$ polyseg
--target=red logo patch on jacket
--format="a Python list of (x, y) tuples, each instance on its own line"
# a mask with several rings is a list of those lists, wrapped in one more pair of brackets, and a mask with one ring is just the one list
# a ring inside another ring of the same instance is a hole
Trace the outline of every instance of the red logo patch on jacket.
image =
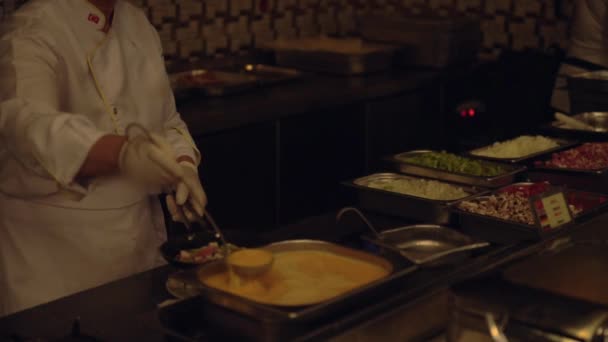
[(93, 23), (98, 24), (100, 19), (99, 16), (96, 15), (92, 13), (90, 13), (88, 17), (88, 21), (95, 22)]

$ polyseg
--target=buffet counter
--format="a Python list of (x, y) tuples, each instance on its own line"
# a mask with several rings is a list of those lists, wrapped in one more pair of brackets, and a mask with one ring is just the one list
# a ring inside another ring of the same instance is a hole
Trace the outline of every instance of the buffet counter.
[[(167, 336), (183, 336), (183, 340), (200, 341), (221, 337), (232, 337), (231, 333), (207, 326), (190, 312), (180, 320), (181, 326), (168, 326), (159, 320), (159, 305), (172, 298), (165, 288), (167, 277), (176, 270), (168, 265), (96, 288), (0, 319), (0, 341), (26, 341), (38, 337), (42, 341), (55, 341), (69, 334), (77, 318), (80, 332), (102, 341), (136, 340), (165, 341)], [(523, 243), (515, 245), (495, 245), (467, 261), (454, 266), (420, 269), (408, 275), (401, 288), (384, 294), (380, 299), (357, 310), (340, 314), (307, 327), (306, 332), (299, 336), (302, 340), (334, 339), (338, 341), (356, 336), (371, 338), (382, 336), (403, 336), (414, 327), (417, 333), (439, 333), (442, 325), (447, 324), (441, 317), (447, 317), (446, 290), (451, 284), (495, 269), (503, 265), (541, 250), (560, 235), (540, 243)], [(258, 236), (258, 243), (301, 238), (323, 239), (347, 244), (368, 231), (357, 219), (350, 218), (336, 225), (334, 213), (322, 216), (311, 218), (300, 223)], [(564, 231), (560, 236), (571, 235), (584, 239), (605, 237), (608, 218), (605, 214), (586, 223)], [(419, 310), (423, 305), (427, 313), (431, 312), (436, 321), (428, 320), (428, 329), (421, 325), (409, 325), (402, 320), (412, 316), (412, 310)], [(369, 214), (372, 222), (381, 230), (406, 224), (404, 220)], [(197, 330), (187, 324), (192, 322), (191, 318), (197, 318)], [(183, 317), (176, 314), (172, 319)], [(402, 332), (394, 331), (401, 328)]]

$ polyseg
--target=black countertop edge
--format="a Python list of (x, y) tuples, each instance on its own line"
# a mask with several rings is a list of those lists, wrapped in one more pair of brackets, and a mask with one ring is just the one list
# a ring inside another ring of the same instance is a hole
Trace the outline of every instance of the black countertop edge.
[(320, 75), (308, 75), (301, 79), (282, 84), (253, 88), (242, 93), (213, 98), (214, 97), (191, 96), (177, 99), (178, 109), (184, 121), (188, 124), (191, 134), (195, 137), (219, 131), (262, 122), (275, 120), (285, 117), (307, 113), (313, 113), (345, 105), (362, 105), (367, 101), (418, 90), (432, 83), (441, 74), (437, 71), (394, 69), (383, 73), (352, 77)]

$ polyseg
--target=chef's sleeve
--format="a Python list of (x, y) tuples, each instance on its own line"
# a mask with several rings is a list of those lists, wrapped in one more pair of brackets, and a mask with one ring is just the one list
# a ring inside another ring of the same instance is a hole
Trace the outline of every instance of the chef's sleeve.
[[(104, 133), (97, 129), (92, 122), (82, 115), (59, 111), (58, 78), (59, 57), (53, 52), (52, 41), (36, 28), (34, 24), (16, 26), (17, 28), (3, 35), (0, 39), (0, 102), (0, 137), (12, 159), (17, 161), (22, 172), (17, 172), (15, 182), (24, 186), (31, 183), (41, 184), (46, 180), (54, 186), (40, 187), (38, 195), (43, 195), (55, 192), (62, 188), (83, 193), (88, 191), (74, 181), (92, 146)], [(27, 189), (30, 194), (36, 195), (36, 189)]]
[(170, 86), (167, 96), (167, 101), (169, 101), (169, 109), (164, 126), (165, 130), (165, 135), (168, 141), (175, 151), (176, 156), (187, 156), (192, 158), (198, 166), (201, 160), (201, 155), (191, 135), (185, 122), (181, 118), (180, 114), (176, 111), (175, 101)]
[[(165, 136), (174, 150), (176, 156), (189, 156), (198, 165), (201, 160), (201, 155), (190, 133), (186, 124), (182, 119), (177, 110), (173, 93), (167, 73), (163, 70), (164, 75), (163, 79), (165, 84), (163, 95), (165, 99), (164, 114), (165, 114), (164, 129)], [(163, 52), (160, 38), (157, 32), (152, 25), (149, 25), (151, 34), (154, 34), (154, 41), (156, 45), (156, 50), (163, 66), (164, 65)]]

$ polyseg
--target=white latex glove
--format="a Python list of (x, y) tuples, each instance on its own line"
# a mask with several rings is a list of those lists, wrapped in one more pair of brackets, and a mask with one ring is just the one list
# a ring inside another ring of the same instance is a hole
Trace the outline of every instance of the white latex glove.
[(183, 169), (177, 162), (173, 151), (168, 143), (160, 136), (153, 133), (130, 136), (128, 140), (122, 147), (119, 158), (119, 167), (122, 173), (137, 182), (145, 186), (162, 187), (172, 186), (178, 182), (183, 176)]
[[(190, 209), (194, 209), (198, 217), (203, 217), (207, 201), (207, 197), (200, 181), (196, 166), (191, 163), (186, 161), (179, 162), (183, 172), (183, 176), (175, 188), (175, 195), (169, 193), (166, 197), (166, 203), (173, 220), (177, 222), (194, 221), (197, 219)], [(181, 206), (186, 217), (179, 211), (177, 206)]]

